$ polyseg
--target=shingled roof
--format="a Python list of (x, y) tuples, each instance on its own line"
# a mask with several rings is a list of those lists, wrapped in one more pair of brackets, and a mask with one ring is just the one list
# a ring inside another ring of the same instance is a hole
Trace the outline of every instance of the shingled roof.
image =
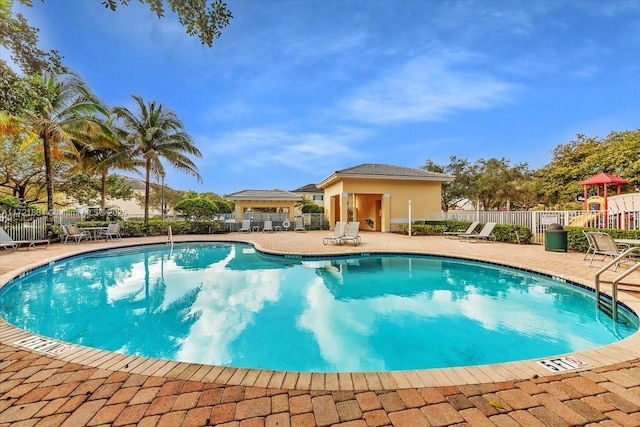
[(250, 200), (289, 201), (298, 201), (302, 200), (301, 196), (288, 191), (276, 190), (244, 190), (226, 195), (225, 197), (233, 201), (246, 200)]
[(319, 183), (318, 187), (322, 188), (337, 179), (343, 177), (378, 179), (415, 180), (447, 182), (453, 181), (456, 177), (449, 175), (425, 170), (392, 165), (380, 164), (363, 164), (356, 166), (336, 171)]

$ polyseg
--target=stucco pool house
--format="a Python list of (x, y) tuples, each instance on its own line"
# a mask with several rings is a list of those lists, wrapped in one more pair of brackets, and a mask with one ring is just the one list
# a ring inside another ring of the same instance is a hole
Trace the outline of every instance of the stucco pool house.
[[(411, 200), (411, 219), (416, 220), (425, 219), (426, 213), (440, 211), (442, 184), (455, 180), (454, 176), (424, 170), (385, 164), (363, 164), (335, 171), (316, 185), (324, 194), (324, 206), (325, 216), (331, 227), (338, 221), (359, 221), (361, 230), (391, 232), (393, 224), (406, 224), (410, 217), (409, 202)], [(301, 200), (301, 196), (292, 192), (273, 190), (245, 190), (226, 196), (236, 203), (236, 220), (241, 220), (245, 211), (254, 208), (277, 208), (281, 212), (286, 212), (290, 219), (296, 203)]]

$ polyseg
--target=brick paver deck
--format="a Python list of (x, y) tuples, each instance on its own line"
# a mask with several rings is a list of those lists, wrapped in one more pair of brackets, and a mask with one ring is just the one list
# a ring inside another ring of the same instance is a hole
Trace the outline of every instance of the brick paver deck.
[[(228, 427), (273, 426), (341, 426), (345, 427), (400, 426), (578, 426), (640, 426), (640, 338), (636, 335), (616, 344), (575, 354), (590, 365), (590, 369), (553, 374), (531, 361), (478, 367), (400, 372), (319, 374), (261, 371), (190, 364), (125, 356), (76, 346), (72, 352), (50, 357), (12, 344), (29, 334), (0, 321), (0, 426), (193, 426), (216, 425)], [(276, 253), (406, 252), (451, 255), (502, 263), (539, 271), (557, 277), (590, 286), (596, 269), (587, 267), (582, 254), (546, 252), (542, 246), (493, 243), (467, 243), (438, 237), (406, 236), (378, 233), (364, 233), (362, 246), (322, 245), (322, 238), (331, 232), (282, 233), (255, 233), (189, 237), (185, 240), (231, 240), (252, 242), (259, 249)], [(47, 249), (0, 252), (0, 286), (23, 271), (73, 253), (115, 246), (166, 241), (166, 238), (144, 238), (105, 243), (53, 244)], [(640, 313), (640, 305), (632, 292), (621, 292), (621, 300)]]

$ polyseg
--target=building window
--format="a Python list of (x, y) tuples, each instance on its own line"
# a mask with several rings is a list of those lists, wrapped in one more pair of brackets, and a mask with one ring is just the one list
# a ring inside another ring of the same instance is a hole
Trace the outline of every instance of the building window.
[(313, 201), (323, 201), (324, 199), (324, 195), (313, 195)]

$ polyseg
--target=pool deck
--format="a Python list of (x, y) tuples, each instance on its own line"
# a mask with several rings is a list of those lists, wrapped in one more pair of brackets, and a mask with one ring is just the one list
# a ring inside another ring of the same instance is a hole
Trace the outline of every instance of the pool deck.
[[(279, 426), (342, 426), (346, 427), (401, 426), (568, 426), (573, 425), (640, 426), (640, 333), (612, 345), (572, 354), (589, 367), (558, 373), (552, 372), (533, 361), (460, 368), (374, 373), (318, 374), (236, 369), (135, 357), (75, 346), (56, 356), (36, 352), (19, 346), (15, 342), (33, 335), (9, 325), (0, 319), (0, 426), (183, 426), (216, 425), (228, 427)], [(499, 263), (537, 271), (591, 287), (595, 271), (605, 263), (596, 261), (591, 269), (581, 253), (546, 252), (542, 246), (495, 243), (468, 243), (437, 236), (405, 236), (383, 233), (362, 233), (362, 245), (323, 245), (321, 240), (331, 232), (232, 233), (223, 235), (174, 236), (174, 240), (217, 240), (250, 242), (263, 251), (282, 254), (327, 254), (397, 252), (448, 255)], [(120, 242), (92, 242), (53, 244), (48, 248), (0, 252), (0, 286), (23, 271), (75, 253), (125, 245), (167, 242), (165, 237), (124, 239)], [(621, 291), (619, 299), (640, 314), (640, 293)], [(640, 274), (633, 273), (626, 281), (640, 285)], [(604, 278), (610, 280), (614, 275), (606, 272)]]

